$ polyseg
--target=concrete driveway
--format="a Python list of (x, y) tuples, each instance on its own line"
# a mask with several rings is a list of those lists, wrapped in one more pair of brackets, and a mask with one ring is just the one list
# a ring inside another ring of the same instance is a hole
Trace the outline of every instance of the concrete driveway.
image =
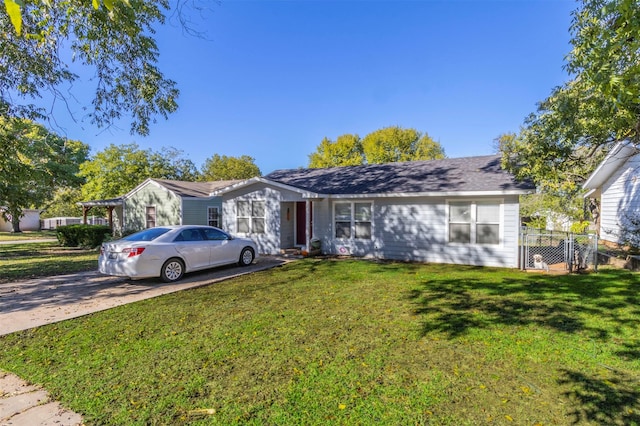
[(6, 334), (85, 315), (117, 306), (186, 289), (203, 286), (242, 275), (283, 265), (292, 259), (273, 256), (261, 256), (255, 263), (247, 267), (229, 266), (188, 274), (177, 283), (164, 283), (157, 279), (150, 279), (135, 281), (122, 278), (101, 275), (96, 271), (71, 274), (0, 284), (0, 335)]
[[(116, 306), (186, 289), (208, 285), (235, 277), (283, 265), (292, 259), (269, 256), (263, 256), (255, 263), (247, 267), (229, 266), (186, 275), (180, 282), (171, 284), (163, 283), (158, 279), (134, 281), (121, 278), (104, 276), (95, 271), (28, 280), (12, 283), (0, 284), (0, 335), (6, 334), (68, 319), (111, 308)], [(0, 370), (0, 426), (32, 425), (51, 426), (80, 426), (84, 424), (82, 416), (61, 406), (59, 402), (52, 400), (46, 390), (28, 383), (14, 375)]]

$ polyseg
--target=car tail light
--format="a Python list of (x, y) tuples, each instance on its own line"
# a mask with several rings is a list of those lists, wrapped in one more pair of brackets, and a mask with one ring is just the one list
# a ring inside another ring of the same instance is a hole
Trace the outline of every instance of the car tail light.
[(128, 253), (128, 256), (126, 257), (134, 257), (139, 255), (142, 254), (145, 249), (144, 247), (135, 247), (131, 248), (125, 248), (121, 251), (124, 253)]

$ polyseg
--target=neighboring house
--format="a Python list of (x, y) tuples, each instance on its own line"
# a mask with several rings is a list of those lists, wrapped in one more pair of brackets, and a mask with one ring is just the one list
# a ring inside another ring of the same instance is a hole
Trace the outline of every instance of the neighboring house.
[(590, 191), (584, 196), (593, 200), (599, 200), (599, 208), (595, 209), (595, 222), (599, 229), (599, 240), (620, 244), (639, 238), (640, 224), (640, 153), (634, 145), (626, 140), (617, 144), (609, 153), (583, 185), (583, 188)]
[[(53, 230), (60, 226), (79, 224), (83, 223), (84, 218), (78, 217), (54, 217), (50, 218), (41, 219), (41, 230)], [(104, 218), (100, 217), (92, 217), (87, 217), (86, 223), (92, 225), (108, 225), (108, 220)]]
[(518, 267), (519, 211), (519, 195), (535, 192), (533, 184), (516, 181), (513, 176), (501, 168), (499, 155), (319, 169), (297, 169), (276, 171), (266, 176), (254, 178), (215, 191), (212, 195), (221, 195), (223, 200), (223, 228), (235, 235), (251, 237), (257, 243), (261, 253), (276, 254), (285, 249), (296, 247), (309, 250), (313, 239), (319, 239), (322, 253), (386, 259), (493, 266)]
[[(20, 219), (20, 231), (36, 231), (40, 230), (40, 216), (41, 210), (35, 209), (23, 209), (23, 215)], [(13, 232), (13, 227), (11, 221), (5, 221), (1, 214), (0, 217), (0, 232)], [(4, 209), (1, 206), (0, 209)]]
[(209, 195), (216, 190), (241, 181), (191, 182), (157, 179), (150, 179), (146, 180), (124, 196), (115, 199), (90, 201), (80, 203), (83, 207), (86, 219), (87, 212), (93, 207), (107, 207), (109, 214), (109, 222), (116, 234), (165, 225), (194, 224), (218, 226), (222, 225), (221, 219), (222, 201), (220, 197)]

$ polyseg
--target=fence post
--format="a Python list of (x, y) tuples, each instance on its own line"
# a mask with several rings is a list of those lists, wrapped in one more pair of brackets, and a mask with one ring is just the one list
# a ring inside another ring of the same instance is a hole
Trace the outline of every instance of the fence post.
[(566, 251), (567, 265), (569, 272), (573, 272), (573, 236), (572, 232), (567, 234), (566, 245)]

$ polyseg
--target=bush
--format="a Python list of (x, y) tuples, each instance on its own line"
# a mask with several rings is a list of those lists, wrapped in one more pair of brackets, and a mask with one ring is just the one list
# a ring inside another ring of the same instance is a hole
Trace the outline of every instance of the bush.
[(60, 226), (56, 228), (56, 235), (60, 244), (65, 247), (86, 247), (93, 248), (100, 245), (111, 236), (111, 230), (109, 226), (99, 225), (92, 225), (77, 224), (73, 225)]

